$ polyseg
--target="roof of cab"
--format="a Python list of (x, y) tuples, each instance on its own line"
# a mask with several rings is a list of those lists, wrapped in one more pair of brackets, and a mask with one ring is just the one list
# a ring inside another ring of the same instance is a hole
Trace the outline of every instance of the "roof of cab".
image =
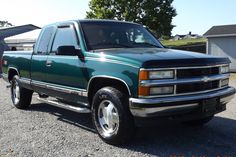
[(84, 19), (80, 20), (75, 20), (82, 23), (85, 22), (85, 23), (94, 22), (107, 22), (120, 23), (124, 23), (135, 24), (140, 25), (140, 24), (132, 22), (124, 21), (117, 20), (103, 19)]
[(80, 19), (78, 20), (74, 20), (62, 21), (54, 23), (44, 26), (45, 27), (54, 26), (63, 25), (63, 24), (75, 22), (80, 23), (88, 23), (92, 22), (91, 23), (95, 22), (99, 22), (103, 23), (104, 22), (119, 23), (124, 23), (131, 24), (142, 25), (137, 23), (125, 21), (114, 20), (104, 19)]

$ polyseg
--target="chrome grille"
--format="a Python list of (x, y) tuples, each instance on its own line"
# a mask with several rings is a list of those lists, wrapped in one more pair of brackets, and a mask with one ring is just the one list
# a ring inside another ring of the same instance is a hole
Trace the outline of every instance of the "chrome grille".
[(207, 68), (202, 68), (186, 69), (177, 69), (177, 78), (189, 78), (202, 76), (215, 75), (219, 74), (220, 70), (220, 68), (218, 67), (211, 67)]
[(219, 80), (215, 80), (217, 81), (203, 82), (196, 83), (180, 84), (176, 85), (176, 94), (189, 93), (204, 91), (209, 90), (215, 89), (219, 88)]
[(186, 95), (203, 93), (217, 90), (222, 89), (228, 86), (227, 84), (225, 85), (221, 85), (223, 80), (227, 80), (231, 74), (227, 73), (221, 73), (221, 67), (222, 67), (228, 64), (223, 64), (221, 65), (206, 66), (196, 67), (185, 67), (167, 68), (145, 69), (140, 69), (143, 70), (152, 71), (173, 70), (175, 75), (174, 79), (146, 80), (140, 80), (139, 85), (139, 86), (150, 87), (158, 87), (173, 86), (174, 88), (174, 92), (173, 94), (163, 95), (158, 95), (142, 96), (146, 98), (160, 97), (171, 96)]
[(177, 84), (176, 87), (176, 94), (191, 93), (204, 91), (211, 90), (215, 89), (220, 88), (220, 81), (218, 80), (204, 82), (204, 78), (209, 78), (209, 77), (214, 75), (215, 76), (220, 74), (220, 67), (208, 67), (204, 68), (199, 68), (181, 69), (177, 69), (176, 72), (176, 79), (190, 79), (196, 77), (203, 77), (202, 79), (203, 81), (195, 83), (196, 82), (189, 83)]

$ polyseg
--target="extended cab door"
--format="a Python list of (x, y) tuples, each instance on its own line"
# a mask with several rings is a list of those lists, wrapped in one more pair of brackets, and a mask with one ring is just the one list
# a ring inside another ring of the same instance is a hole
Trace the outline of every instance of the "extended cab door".
[(32, 85), (35, 91), (41, 93), (46, 93), (43, 91), (47, 90), (45, 89), (46, 77), (46, 71), (47, 71), (46, 67), (47, 67), (46, 63), (48, 55), (49, 47), (50, 49), (50, 44), (56, 29), (54, 26), (50, 26), (43, 28), (43, 29), (40, 34), (35, 47), (34, 50), (31, 61), (31, 73)]
[[(86, 69), (84, 69), (84, 64), (83, 59), (78, 58), (78, 53), (81, 53), (79, 43), (79, 39), (73, 24), (58, 26), (52, 45), (51, 50), (46, 62), (47, 66), (46, 77), (46, 82), (50, 83), (50, 89), (52, 92), (53, 96), (58, 97), (65, 99), (70, 100), (83, 97), (86, 97), (85, 81)], [(77, 51), (71, 52), (69, 51), (64, 54), (59, 54), (58, 49), (63, 46), (72, 47)], [(76, 99), (72, 101), (77, 101)]]

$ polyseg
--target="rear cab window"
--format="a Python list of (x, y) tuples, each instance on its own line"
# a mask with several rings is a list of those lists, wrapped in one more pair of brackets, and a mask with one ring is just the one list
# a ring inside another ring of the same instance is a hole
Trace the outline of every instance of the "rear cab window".
[(52, 26), (47, 26), (49, 27), (45, 27), (40, 34), (39, 39), (36, 44), (36, 46), (37, 46), (35, 50), (37, 51), (33, 52), (37, 55), (37, 54), (39, 55), (43, 55), (47, 54), (49, 46), (50, 46), (50, 42), (55, 31), (55, 28)]

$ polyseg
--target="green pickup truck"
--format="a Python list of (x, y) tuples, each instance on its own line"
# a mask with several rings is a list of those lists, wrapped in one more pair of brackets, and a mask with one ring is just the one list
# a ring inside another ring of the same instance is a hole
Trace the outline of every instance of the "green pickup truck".
[(33, 52), (18, 51), (14, 52), (8, 51), (4, 52), (2, 59), (2, 75), (3, 79), (10, 83), (11, 98), (15, 107), (21, 109), (25, 109), (30, 106), (33, 92), (39, 93), (38, 99), (46, 103), (81, 113), (91, 113), (94, 126), (99, 136), (106, 142), (112, 144), (118, 144), (129, 141), (134, 134), (135, 126), (143, 126), (150, 123), (157, 123), (157, 119), (170, 119), (177, 120), (189, 125), (202, 125), (212, 119), (215, 114), (224, 111), (228, 102), (232, 99), (235, 93), (235, 89), (229, 86), (229, 66), (230, 60), (227, 58), (211, 56), (192, 52), (173, 50), (164, 48), (151, 32), (143, 26), (139, 24), (119, 21), (105, 20), (77, 20), (57, 23), (51, 25), (45, 26), (42, 30), (36, 43)]

